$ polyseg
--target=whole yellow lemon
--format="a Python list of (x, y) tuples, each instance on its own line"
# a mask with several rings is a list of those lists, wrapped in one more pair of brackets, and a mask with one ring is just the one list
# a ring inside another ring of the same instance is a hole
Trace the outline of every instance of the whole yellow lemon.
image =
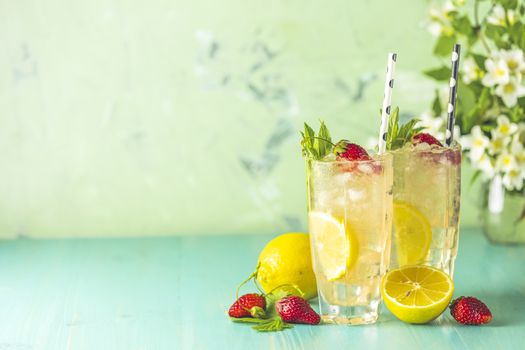
[(275, 288), (284, 285), (295, 285), (303, 292), (306, 299), (317, 296), (317, 289), (315, 276), (312, 267), (309, 234), (294, 232), (280, 235), (269, 242), (262, 251), (259, 257), (258, 263), (257, 280), (267, 294)]

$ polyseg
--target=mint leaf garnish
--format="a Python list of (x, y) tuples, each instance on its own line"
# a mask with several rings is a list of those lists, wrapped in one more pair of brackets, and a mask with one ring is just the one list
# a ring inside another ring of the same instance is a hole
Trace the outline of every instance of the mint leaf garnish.
[(275, 318), (267, 321), (254, 326), (251, 327), (257, 331), (264, 332), (280, 331), (288, 328), (292, 328), (293, 326), (283, 321), (279, 316)]
[(301, 144), (302, 148), (303, 156), (316, 160), (319, 160), (323, 158), (332, 151), (333, 145), (330, 134), (326, 126), (322, 120), (321, 122), (318, 134), (316, 135), (314, 130), (306, 123), (304, 123), (304, 130), (305, 131), (301, 132), (302, 138)]
[(389, 121), (386, 145), (386, 150), (393, 150), (401, 148), (407, 143), (411, 141), (412, 137), (422, 131), (424, 129), (421, 127), (416, 127), (416, 125), (419, 121), (419, 119), (412, 119), (406, 123), (400, 126), (399, 123), (399, 107), (396, 107), (390, 116)]

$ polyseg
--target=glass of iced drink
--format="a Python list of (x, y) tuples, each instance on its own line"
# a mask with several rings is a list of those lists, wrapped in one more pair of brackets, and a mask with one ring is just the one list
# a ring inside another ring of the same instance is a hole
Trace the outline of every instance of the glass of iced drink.
[(380, 291), (380, 281), (389, 264), (391, 227), (392, 227), (392, 192), (393, 178), (392, 155), (370, 156), (356, 144), (338, 143), (333, 152), (320, 159), (314, 159), (306, 155), (308, 207), (308, 219), (314, 272), (316, 276), (321, 317), (324, 322), (342, 324), (367, 324), (376, 322), (381, 298)]
[(461, 149), (458, 143), (453, 143), (450, 147), (444, 146), (433, 138), (429, 142), (409, 143), (392, 152), (394, 159), (394, 225), (391, 266), (396, 267), (407, 265), (427, 265), (440, 269), (453, 277), (455, 260), (458, 248), (460, 197)]

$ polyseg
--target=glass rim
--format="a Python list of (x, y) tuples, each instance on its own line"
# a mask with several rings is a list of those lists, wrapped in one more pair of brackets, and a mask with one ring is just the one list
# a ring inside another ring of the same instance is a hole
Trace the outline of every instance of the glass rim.
[(343, 165), (348, 164), (382, 164), (392, 160), (392, 155), (389, 151), (381, 155), (374, 154), (372, 159), (366, 160), (321, 160), (323, 159), (317, 160), (310, 157), (304, 157), (305, 161), (314, 163), (319, 164), (339, 164)]
[(412, 153), (426, 153), (441, 154), (447, 152), (457, 152), (461, 153), (462, 149), (461, 144), (454, 140), (451, 146), (435, 147), (431, 147), (427, 149), (416, 149), (416, 147), (408, 148), (403, 147), (395, 150), (388, 151), (388, 153), (396, 154), (407, 153), (405, 154)]

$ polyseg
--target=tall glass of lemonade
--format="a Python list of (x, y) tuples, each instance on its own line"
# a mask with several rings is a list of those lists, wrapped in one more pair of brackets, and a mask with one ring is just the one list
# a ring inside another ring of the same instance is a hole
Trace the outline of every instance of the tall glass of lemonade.
[(437, 140), (428, 137), (429, 141), (408, 143), (403, 147), (392, 152), (394, 159), (394, 227), (391, 266), (396, 267), (408, 265), (428, 265), (442, 270), (453, 277), (455, 261), (458, 249), (460, 196), (461, 150), (459, 144), (455, 143), (449, 147), (441, 145)]
[(306, 158), (308, 206), (308, 221), (312, 252), (313, 266), (317, 282), (321, 317), (324, 322), (342, 324), (364, 324), (373, 323), (377, 320), (380, 301), (380, 281), (389, 264), (391, 227), (392, 227), (392, 192), (393, 178), (392, 155), (370, 156), (360, 146), (343, 141), (335, 145), (335, 152), (328, 153), (323, 157), (312, 157), (307, 153)]

